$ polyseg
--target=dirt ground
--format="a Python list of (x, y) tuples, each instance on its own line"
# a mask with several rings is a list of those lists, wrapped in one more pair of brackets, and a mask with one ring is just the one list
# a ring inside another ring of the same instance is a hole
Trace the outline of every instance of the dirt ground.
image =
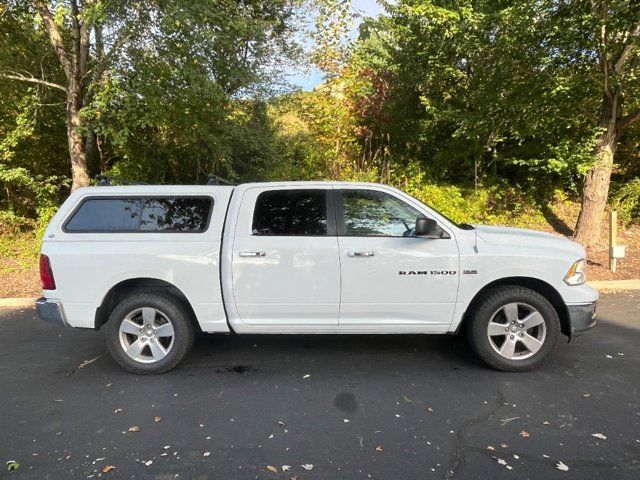
[[(635, 279), (640, 278), (640, 226), (619, 230), (619, 245), (626, 245), (626, 258), (618, 261), (618, 267), (616, 273), (610, 271), (609, 266), (607, 237), (609, 226), (608, 219), (602, 229), (602, 240), (600, 244), (587, 252), (588, 259), (587, 278), (591, 280), (604, 280)], [(38, 261), (35, 257), (32, 262), (27, 261), (16, 252), (16, 256), (6, 255), (0, 258), (0, 298), (21, 297), (32, 297), (39, 296), (41, 292), (38, 268)], [(546, 230), (557, 234), (559, 230), (566, 234), (570, 234), (566, 227), (555, 225), (555, 229), (550, 224)], [(555, 221), (564, 223), (560, 218)]]
[(587, 278), (594, 280), (610, 280), (633, 279), (640, 278), (640, 227), (635, 227), (619, 232), (618, 239), (618, 244), (626, 246), (626, 255), (624, 259), (619, 259), (617, 263), (617, 268), (615, 274), (609, 270), (609, 248), (606, 242), (600, 244), (596, 247), (588, 251), (588, 259)]

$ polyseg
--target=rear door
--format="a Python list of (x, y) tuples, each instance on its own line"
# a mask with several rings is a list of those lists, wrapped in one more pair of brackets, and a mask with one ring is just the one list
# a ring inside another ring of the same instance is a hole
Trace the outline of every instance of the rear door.
[(333, 204), (329, 195), (331, 187), (308, 188), (296, 187), (251, 187), (244, 192), (238, 217), (232, 251), (232, 285), (237, 315), (243, 324), (261, 327), (276, 327), (283, 331), (283, 326), (302, 331), (318, 326), (337, 325), (340, 293), (340, 270)]
[(443, 228), (443, 238), (425, 238), (412, 236), (412, 231), (418, 216), (429, 216), (429, 211), (420, 209), (418, 202), (413, 204), (393, 191), (362, 187), (355, 189), (336, 189), (336, 211), (342, 278), (342, 295), (339, 321), (341, 328), (368, 327), (392, 331), (420, 331), (422, 327), (448, 326), (451, 321), (457, 296), (459, 272), (459, 257), (457, 245), (452, 235)]

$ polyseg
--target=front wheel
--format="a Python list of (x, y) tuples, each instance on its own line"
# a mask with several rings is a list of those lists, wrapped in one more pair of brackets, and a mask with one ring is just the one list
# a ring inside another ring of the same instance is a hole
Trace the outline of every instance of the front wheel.
[(171, 370), (185, 357), (192, 347), (194, 339), (194, 328), (187, 312), (182, 303), (167, 295), (141, 292), (133, 294), (127, 297), (114, 308), (108, 320), (106, 335), (108, 350), (117, 363), (131, 373), (142, 374), (158, 374)]
[(560, 331), (560, 323), (558, 315), (552, 304), (543, 296), (537, 292), (527, 288), (518, 286), (499, 286), (486, 293), (476, 306), (467, 323), (467, 335), (472, 348), (483, 361), (494, 368), (505, 371), (528, 371), (538, 366), (553, 350), (558, 342)]

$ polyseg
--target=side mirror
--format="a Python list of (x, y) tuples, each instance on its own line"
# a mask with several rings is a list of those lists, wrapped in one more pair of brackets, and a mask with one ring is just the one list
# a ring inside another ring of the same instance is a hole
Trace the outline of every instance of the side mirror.
[(436, 221), (432, 219), (424, 217), (418, 217), (416, 220), (414, 235), (417, 236), (440, 238), (442, 232), (438, 225)]

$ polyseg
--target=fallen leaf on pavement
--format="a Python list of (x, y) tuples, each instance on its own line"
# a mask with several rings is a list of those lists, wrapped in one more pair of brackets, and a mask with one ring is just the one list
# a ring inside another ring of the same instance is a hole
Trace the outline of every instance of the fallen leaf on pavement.
[(16, 460), (10, 460), (6, 462), (6, 467), (8, 471), (14, 471), (18, 469), (20, 465)]
[(493, 451), (496, 449), (492, 446), (490, 445), (486, 447), (488, 451), (489, 450)]
[(500, 446), (503, 448), (508, 448), (508, 445), (504, 443), (503, 442)]
[(313, 464), (305, 464), (301, 465), (302, 468), (309, 471), (313, 469)]
[(531, 436), (530, 435), (529, 433), (525, 431), (521, 431), (520, 434), (523, 438), (527, 438)]
[(403, 395), (402, 398), (408, 403), (415, 403), (408, 397)]
[(288, 465), (282, 465), (282, 467), (281, 468), (283, 472), (289, 471), (291, 467)]
[(107, 473), (116, 468), (115, 466), (111, 465), (106, 465), (102, 470), (103, 473)]
[(431, 413), (432, 412), (435, 410), (431, 407), (427, 407), (427, 411)]
[(138, 432), (140, 431), (140, 427), (136, 426), (133, 426), (129, 427), (128, 431), (131, 432)]
[(273, 473), (278, 473), (278, 469), (276, 467), (269, 465), (265, 468), (269, 471)]
[(344, 423), (348, 423), (351, 421), (348, 419), (343, 419)]
[(514, 417), (502, 419), (501, 422), (501, 426), (504, 426), (510, 422), (520, 418), (519, 415), (518, 417)]
[(375, 450), (378, 452), (382, 452), (383, 451), (383, 447), (384, 446), (381, 445), (377, 446)]
[(116, 408), (114, 411), (115, 414), (122, 412), (122, 408)]
[(154, 422), (157, 423), (161, 421), (162, 417), (159, 416), (155, 416), (154, 418)]
[(543, 425), (550, 425), (550, 422), (546, 421), (545, 422), (544, 420)]
[(280, 421), (278, 421), (278, 426), (279, 424), (282, 428), (286, 428), (286, 426), (284, 422)]
[(145, 462), (144, 461), (144, 465), (148, 467), (153, 464), (153, 460), (149, 460)]
[(211, 454), (211, 452), (209, 451), (207, 451), (203, 453), (203, 457), (209, 457)]
[(570, 468), (561, 461), (558, 461), (557, 465), (556, 463), (556, 468), (561, 471), (568, 471), (569, 469)]
[(310, 374), (306, 374), (301, 378), (305, 379), (310, 377)]
[(593, 433), (595, 434), (591, 434), (591, 436), (599, 439), (606, 440), (607, 438), (608, 437), (601, 433)]

